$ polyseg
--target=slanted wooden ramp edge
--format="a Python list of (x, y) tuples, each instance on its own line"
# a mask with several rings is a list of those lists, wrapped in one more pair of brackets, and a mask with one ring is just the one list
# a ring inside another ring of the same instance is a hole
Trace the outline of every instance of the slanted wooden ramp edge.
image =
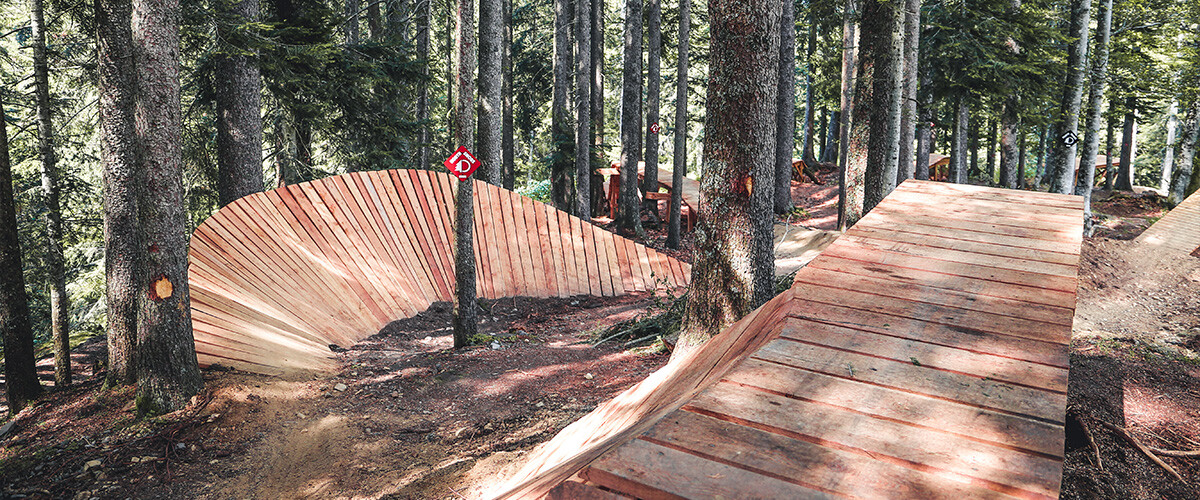
[(1082, 226), (1082, 200), (1076, 197), (909, 180), (797, 274), (794, 286), (685, 358), (675, 361), (567, 428), (535, 453), (521, 471), (490, 494), (498, 498), (811, 498), (1057, 498), (1061, 482), (1068, 364)]
[[(453, 197), (459, 182), (446, 173), (410, 170), (394, 170), (345, 174), (247, 196), (225, 207), (204, 222), (192, 235), (189, 262), (192, 314), (198, 358), (202, 364), (220, 364), (263, 373), (332, 368), (329, 344), (345, 346), (376, 333), (391, 320), (411, 317), (436, 301), (450, 301), (454, 290), (453, 233)], [(491, 299), (510, 296), (563, 297), (585, 294), (607, 296), (685, 285), (690, 278), (690, 266), (653, 249), (619, 237), (544, 204), (474, 179), (474, 242), (479, 296)]]
[(1195, 252), (1200, 252), (1200, 190), (1187, 198), (1141, 234), (1136, 241), (1144, 245), (1157, 248), (1162, 248), (1172, 252), (1180, 252), (1186, 255)]

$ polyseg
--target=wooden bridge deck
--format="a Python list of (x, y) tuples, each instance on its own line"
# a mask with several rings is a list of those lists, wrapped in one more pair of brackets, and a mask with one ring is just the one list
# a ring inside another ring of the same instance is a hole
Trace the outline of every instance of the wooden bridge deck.
[(1152, 225), (1135, 240), (1142, 244), (1185, 254), (1193, 253), (1200, 258), (1200, 190), (1190, 196)]
[(797, 275), (794, 286), (696, 351), (674, 362), (571, 426), (534, 453), (526, 467), (492, 493), (499, 498), (827, 498), (1057, 498), (1061, 481), (1068, 364), (1082, 226), (1082, 199), (1075, 197), (908, 180)]
[[(189, 262), (193, 322), (198, 358), (203, 365), (217, 363), (255, 372), (274, 373), (298, 369), (323, 369), (331, 367), (329, 344), (347, 346), (378, 331), (390, 321), (413, 316), (435, 301), (451, 301), (454, 284), (452, 248), (453, 196), (459, 182), (446, 173), (409, 170), (391, 170), (340, 175), (248, 196), (228, 205), (204, 222), (192, 235)], [(510, 296), (563, 297), (584, 294), (606, 296), (685, 285), (690, 278), (690, 265), (603, 230), (554, 208), (475, 179), (474, 241), (478, 295), (491, 299)]]

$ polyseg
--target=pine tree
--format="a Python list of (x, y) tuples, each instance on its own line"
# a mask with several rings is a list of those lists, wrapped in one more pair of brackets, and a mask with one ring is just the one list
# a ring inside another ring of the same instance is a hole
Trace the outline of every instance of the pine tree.
[(501, 169), (503, 165), (502, 146), (502, 111), (501, 94), (503, 79), (501, 62), (502, 56), (502, 9), (501, 0), (480, 0), (478, 69), (479, 115), (478, 159), (482, 162), (480, 178), (495, 185), (501, 185)]
[(1053, 133), (1049, 135), (1054, 144), (1046, 170), (1050, 177), (1050, 191), (1055, 193), (1070, 194), (1075, 184), (1076, 142), (1063, 140), (1067, 136), (1076, 136), (1078, 132), (1078, 119), (1086, 73), (1088, 40), (1091, 6), (1091, 0), (1073, 0), (1071, 12), (1071, 43), (1068, 49), (1067, 68), (1067, 80), (1064, 85), (1060, 110), (1052, 126)]
[(261, 104), (262, 82), (257, 59), (241, 34), (247, 29), (246, 24), (259, 21), (259, 0), (239, 0), (221, 4), (224, 10), (216, 20), (219, 39), (231, 45), (216, 61), (216, 81), (218, 192), (219, 205), (224, 206), (246, 195), (263, 191), (262, 153), (263, 130), (261, 118)]
[[(476, 299), (476, 266), (473, 248), (473, 180), (469, 179), (458, 183), (455, 198), (455, 281), (453, 330), (454, 348), (464, 348), (477, 332)], [(455, 128), (455, 142), (461, 146), (472, 145), (475, 125), (472, 113), (475, 109), (474, 96), (474, 84), (476, 57), (474, 19), (474, 0), (458, 0), (456, 37), (457, 63), (456, 75), (457, 99), (454, 106)]]
[(555, 152), (551, 164), (551, 195), (554, 205), (560, 210), (569, 212), (573, 210), (574, 191), (573, 172), (573, 141), (570, 121), (569, 104), (572, 69), (572, 50), (570, 42), (572, 19), (569, 0), (554, 0), (554, 47), (552, 119), (551, 134)]
[[(674, 128), (673, 168), (672, 172), (673, 186), (681, 186), (687, 169), (686, 149), (688, 125), (688, 83), (690, 31), (690, 0), (680, 0), (680, 17), (678, 34), (679, 38), (677, 52), (675, 121)], [(670, 202), (668, 232), (666, 244), (670, 248), (678, 250), (681, 236), (682, 189), (672, 189)]]
[[(782, 214), (792, 211), (791, 186), (792, 159), (795, 146), (795, 38), (794, 0), (782, 0), (780, 28), (779, 88), (777, 94), (776, 121), (777, 123), (775, 157), (775, 181), (773, 191), (773, 208), (775, 213)], [(812, 156), (811, 117), (813, 106), (812, 99), (812, 66), (811, 62), (816, 30), (811, 23), (808, 29), (810, 33), (808, 55), (807, 107), (806, 112), (806, 137), (805, 141), (806, 153), (810, 156), (804, 160), (809, 162)]]
[(34, 342), (27, 294), (25, 288), (22, 259), (16, 215), (5, 111), (3, 105), (6, 100), (0, 100), (0, 268), (7, 270), (0, 277), (0, 335), (4, 343), (5, 386), (9, 415), (16, 415), (31, 401), (41, 394), (42, 389), (37, 375), (34, 356)]
[(1090, 81), (1088, 100), (1088, 106), (1080, 165), (1080, 173), (1075, 185), (1074, 194), (1084, 196), (1085, 218), (1085, 232), (1090, 233), (1091, 221), (1091, 196), (1095, 182), (1095, 158), (1098, 154), (1104, 95), (1108, 80), (1109, 46), (1111, 31), (1113, 0), (1101, 0), (1097, 16), (1097, 30), (1094, 55), (1091, 60)]
[(576, 215), (585, 220), (591, 220), (591, 137), (591, 119), (590, 115), (592, 103), (591, 94), (591, 44), (590, 37), (592, 32), (590, 24), (592, 15), (589, 0), (575, 0), (575, 33), (576, 39), (575, 52), (576, 56), (575, 83), (576, 94), (575, 113), (575, 146)]
[(914, 138), (918, 119), (917, 110), (918, 64), (920, 46), (919, 42), (921, 21), (920, 16), (921, 0), (905, 0), (903, 13), (904, 21), (904, 50), (902, 82), (903, 90), (900, 129), (900, 144), (897, 174), (897, 184), (915, 176)]
[(643, 234), (639, 211), (638, 190), (638, 167), (641, 160), (641, 143), (642, 49), (643, 20), (642, 11), (642, 0), (624, 0), (626, 9), (622, 88), (621, 127), (621, 178), (616, 226), (621, 231), (630, 232), (639, 236)]
[(657, 200), (651, 199), (645, 193), (658, 192), (659, 135), (651, 129), (653, 125), (658, 123), (660, 111), (661, 75), (661, 0), (646, 0), (645, 16), (647, 47), (647, 63), (645, 153), (644, 159), (645, 167), (641, 189), (643, 196), (643, 210), (648, 214), (651, 221), (658, 222)]

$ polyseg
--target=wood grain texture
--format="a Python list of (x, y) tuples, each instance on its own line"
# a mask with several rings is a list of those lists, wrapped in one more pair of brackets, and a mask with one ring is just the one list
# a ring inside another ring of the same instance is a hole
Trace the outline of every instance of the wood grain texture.
[[(376, 333), (390, 321), (413, 316), (436, 301), (451, 301), (454, 273), (451, 247), (454, 231), (450, 208), (458, 181), (441, 172), (394, 170), (346, 174), (243, 197), (215, 213), (194, 232), (190, 243), (189, 268), (196, 350), (202, 365), (220, 364), (260, 373), (333, 369), (329, 345), (347, 346)], [(626, 276), (642, 275), (643, 262), (636, 259), (618, 263), (616, 247), (646, 256), (656, 253), (544, 204), (475, 180), (475, 245), (479, 296), (490, 299), (519, 295), (535, 297), (566, 297), (578, 294), (613, 295), (634, 290), (616, 285)], [(665, 264), (688, 270), (688, 265), (663, 255)]]
[(1140, 235), (1135, 241), (1149, 248), (1162, 248), (1174, 253), (1186, 255), (1196, 252), (1194, 255), (1200, 256), (1200, 190), (1187, 198)]
[[(1067, 345), (1072, 330), (1083, 205), (1074, 197), (909, 180), (795, 276), (794, 286), (704, 345), (670, 364), (568, 427), (536, 451), (522, 470), (489, 494), (496, 498), (537, 498), (570, 477), (625, 496), (644, 498), (1057, 498), (1061, 482), (1068, 362)], [(655, 253), (629, 249), (618, 254), (632, 272), (625, 278), (638, 285), (647, 269), (659, 273)], [(952, 207), (954, 215), (939, 214), (935, 207)]]

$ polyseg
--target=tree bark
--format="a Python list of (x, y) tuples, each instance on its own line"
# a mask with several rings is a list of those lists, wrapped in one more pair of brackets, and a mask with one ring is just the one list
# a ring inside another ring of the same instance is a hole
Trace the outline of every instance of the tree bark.
[(1132, 191), (1134, 179), (1137, 143), (1138, 113), (1138, 103), (1136, 97), (1131, 96), (1126, 98), (1126, 111), (1122, 136), (1122, 144), (1119, 169), (1114, 188), (1123, 191)]
[(1068, 135), (1078, 137), (1078, 120), (1086, 72), (1090, 18), (1091, 0), (1072, 0), (1071, 30), (1069, 34), (1072, 40), (1068, 48), (1067, 73), (1060, 110), (1051, 127), (1054, 132), (1049, 139), (1053, 142), (1048, 163), (1045, 169), (1050, 179), (1050, 192), (1065, 194), (1071, 193), (1075, 183), (1076, 143), (1068, 144), (1064, 137)]
[(134, 0), (132, 24), (137, 85), (136, 116), (140, 162), (143, 175), (138, 207), (145, 238), (145, 273), (139, 288), (138, 334), (136, 348), (138, 388), (136, 405), (140, 414), (168, 413), (182, 408), (203, 386), (195, 352), (190, 311), (187, 258), (188, 238), (182, 177), (179, 28), (180, 9), (178, 0)]
[(705, 199), (696, 231), (696, 261), (692, 269), (692, 284), (684, 314), (680, 338), (673, 356), (689, 351), (769, 299), (773, 295), (772, 214), (772, 184), (778, 84), (779, 32), (779, 5), (776, 0), (714, 0), (709, 5), (711, 33), (710, 72), (707, 98), (706, 131), (701, 188)]
[(257, 59), (240, 34), (245, 31), (245, 25), (259, 21), (259, 0), (241, 0), (235, 3), (224, 4), (228, 8), (217, 21), (219, 38), (231, 44), (230, 51), (242, 52), (221, 56), (216, 63), (217, 148), (218, 152), (218, 191), (219, 205), (224, 206), (246, 195), (263, 191), (262, 152), (263, 130), (261, 118), (261, 77)]
[(7, 121), (2, 101), (0, 103), (0, 268), (7, 271), (0, 274), (0, 330), (4, 343), (5, 387), (9, 414), (14, 416), (41, 394), (42, 389), (36, 372), (33, 336), (28, 299), (24, 283), (22, 256), (19, 239), (7, 129)]
[(1107, 83), (1113, 0), (1102, 0), (1099, 4), (1097, 15), (1097, 29), (1095, 47), (1095, 53), (1091, 58), (1087, 116), (1079, 165), (1079, 177), (1076, 181), (1074, 194), (1084, 196), (1084, 210), (1085, 234), (1090, 234), (1092, 225), (1091, 210), (1091, 197), (1095, 181), (1095, 158), (1098, 154), (1104, 95)]
[(950, 162), (948, 169), (948, 175), (947, 182), (956, 183), (966, 183), (967, 174), (967, 135), (969, 115), (969, 108), (965, 97), (960, 95), (956, 98)]
[(573, 176), (573, 141), (570, 121), (569, 102), (572, 71), (572, 49), (570, 43), (572, 20), (569, 0), (554, 0), (555, 16), (553, 82), (551, 137), (555, 148), (551, 163), (551, 191), (552, 201), (559, 210), (570, 212), (574, 209), (572, 202), (575, 198)]
[[(804, 136), (801, 154), (801, 159), (807, 163), (812, 163), (814, 159), (814, 125), (815, 97), (814, 72), (813, 61), (817, 39), (816, 25), (813, 21), (810, 4), (810, 0), (805, 0), (805, 5), (809, 13), (808, 33), (805, 50), (805, 63), (806, 67), (805, 86), (805, 107), (802, 127)], [(792, 96), (796, 88), (792, 80), (795, 66), (794, 59), (795, 50), (794, 15), (794, 4), (789, 0), (784, 0), (784, 18), (780, 23), (785, 25), (789, 17), (793, 25), (789, 39), (785, 40), (781, 36), (781, 50), (789, 51), (781, 57), (780, 77), (784, 77), (783, 73), (786, 67), (788, 82), (781, 81), (781, 93), (784, 85), (791, 85), (787, 96)], [(788, 178), (790, 189), (791, 154), (788, 153)], [(794, 135), (794, 105), (793, 109), (793, 124), (791, 129)], [(791, 97), (788, 102), (793, 102)]]
[[(430, 49), (432, 14), (431, 0), (419, 1), (417, 15), (418, 19), (416, 36), (417, 50), (417, 57), (424, 62), (421, 69), (424, 77), (417, 82), (417, 118), (420, 123), (417, 156), (417, 168), (421, 170), (429, 170), (431, 166), (430, 159), (430, 144), (433, 140), (429, 125), (430, 118), (429, 91), (428, 80), (431, 76), (430, 71)], [(370, 0), (373, 4), (375, 0)]]
[(1037, 149), (1038, 155), (1036, 165), (1034, 180), (1034, 186), (1040, 189), (1046, 175), (1047, 151), (1049, 146), (1047, 140), (1049, 130), (1049, 126), (1040, 126), (1038, 134), (1038, 142)]
[(502, 152), (501, 181), (504, 188), (512, 191), (515, 181), (515, 152), (514, 129), (513, 100), (513, 73), (512, 50), (513, 23), (512, 16), (512, 0), (503, 0), (503, 17), (502, 70), (503, 74), (502, 95)]
[(641, 139), (642, 51), (643, 17), (642, 0), (625, 0), (626, 11), (623, 68), (621, 123), (621, 181), (616, 225), (619, 231), (641, 235), (643, 231), (640, 219), (638, 194), (637, 171), (641, 153), (640, 143)]
[(1178, 103), (1173, 100), (1168, 110), (1168, 116), (1166, 126), (1166, 141), (1163, 164), (1161, 171), (1160, 188), (1163, 192), (1167, 192), (1170, 188), (1171, 182), (1177, 126), (1178, 126)]
[(480, 137), (477, 138), (479, 146), (478, 159), (482, 162), (480, 179), (495, 185), (501, 185), (502, 151), (502, 112), (501, 93), (503, 81), (501, 60), (502, 56), (501, 46), (503, 37), (502, 22), (503, 9), (500, 0), (480, 0), (478, 54), (478, 65), (479, 123)]
[[(591, 11), (590, 0), (575, 0), (576, 69), (575, 74), (575, 153), (574, 157), (576, 190), (576, 215), (585, 221), (591, 219), (591, 125), (591, 67)], [(647, 167), (646, 175), (650, 178), (651, 168)]]
[(855, 175), (850, 172), (849, 150), (851, 139), (851, 118), (854, 113), (854, 95), (857, 64), (858, 42), (857, 21), (859, 0), (846, 0), (843, 16), (842, 61), (840, 103), (841, 116), (839, 126), (839, 173), (838, 230), (844, 230), (853, 223), (852, 218), (857, 221), (858, 213), (851, 208), (856, 207), (861, 199), (859, 192), (861, 185), (861, 173)]
[(899, 159), (897, 177), (897, 184), (915, 176), (914, 142), (917, 119), (917, 97), (919, 49), (921, 0), (905, 0), (903, 15), (905, 32), (904, 39), (904, 51), (902, 81), (903, 90), (900, 132)]
[(359, 0), (344, 0), (344, 14), (343, 29), (346, 45), (351, 46), (360, 44), (360, 18), (359, 13), (360, 7)]
[[(473, 179), (458, 182), (455, 197), (455, 245), (454, 250), (455, 272), (455, 290), (453, 304), (454, 317), (452, 321), (454, 349), (466, 347), (477, 332), (475, 264), (472, 233), (473, 229)], [(457, 100), (454, 107), (455, 127), (455, 142), (460, 146), (468, 146), (474, 143), (475, 125), (472, 114), (475, 110), (474, 93), (476, 54), (474, 15), (474, 0), (457, 0), (456, 47), (458, 56), (456, 73)]]
[(1018, 134), (1020, 123), (1017, 98), (1013, 96), (1006, 100), (1001, 114), (1000, 163), (999, 182), (1002, 187), (1013, 189), (1018, 187)]
[(978, 153), (979, 147), (979, 131), (980, 129), (978, 121), (971, 121), (968, 127), (969, 132), (968, 137), (969, 165), (966, 176), (969, 180), (970, 176), (982, 177), (982, 172), (979, 167), (979, 157)]
[(820, 160), (821, 163), (838, 162), (838, 152), (840, 132), (841, 115), (840, 111), (835, 109), (829, 113), (829, 125), (822, 149), (822, 154)]
[(644, 157), (645, 167), (641, 189), (643, 196), (643, 210), (654, 223), (658, 222), (657, 200), (652, 200), (644, 195), (649, 192), (658, 192), (659, 135), (651, 130), (651, 126), (658, 123), (660, 117), (661, 71), (661, 0), (645, 0), (645, 12), (647, 65), (645, 153)]
[(1175, 170), (1174, 178), (1168, 198), (1168, 205), (1172, 207), (1176, 206), (1189, 196), (1194, 190), (1190, 185), (1195, 177), (1196, 169), (1194, 163), (1198, 137), (1200, 139), (1200, 99), (1197, 99), (1189, 108), (1180, 140), (1180, 151), (1177, 168)]
[(51, 339), (54, 347), (55, 377), (56, 388), (71, 385), (70, 352), (69, 299), (66, 288), (66, 275), (63, 254), (63, 235), (59, 185), (50, 102), (43, 7), (43, 0), (30, 0), (35, 90), (35, 100), (37, 111), (38, 149), (41, 165), (41, 192), (46, 210), (43, 217), (46, 228), (46, 265), (49, 276), (51, 311)]
[[(780, 24), (780, 52), (778, 72), (779, 87), (777, 97), (776, 117), (777, 129), (775, 144), (775, 181), (773, 191), (773, 208), (775, 213), (782, 214), (792, 211), (791, 186), (792, 161), (795, 143), (795, 40), (794, 0), (780, 0), (782, 5)], [(811, 75), (811, 64), (812, 48), (807, 50), (809, 77), (806, 93), (806, 116), (805, 143), (806, 164), (812, 158), (815, 168), (815, 158), (812, 151), (811, 122), (813, 104), (810, 98), (812, 94)], [(809, 43), (813, 44), (816, 32), (815, 25), (810, 23), (808, 30), (810, 32)]]
[(900, 106), (902, 93), (900, 68), (903, 52), (903, 21), (898, 3), (875, 0), (865, 0), (861, 22), (862, 36), (852, 130), (852, 171), (863, 171), (864, 189), (860, 216), (867, 213), (895, 188), (899, 155)]
[(987, 127), (988, 135), (986, 142), (986, 172), (988, 184), (996, 182), (996, 147), (997, 145), (996, 138), (998, 131), (998, 122), (994, 119), (990, 119)]
[(1114, 119), (1110, 117), (1107, 122), (1106, 133), (1106, 143), (1105, 147), (1106, 163), (1104, 191), (1112, 191), (1116, 173), (1114, 168), (1113, 152), (1115, 137), (1114, 129), (1115, 127)]
[(1019, 129), (1018, 133), (1019, 137), (1018, 145), (1017, 186), (1020, 189), (1026, 189), (1026, 164), (1027, 150), (1026, 145), (1027, 135), (1027, 131), (1023, 129)]
[(112, 385), (133, 384), (137, 378), (134, 357), (138, 320), (137, 298), (144, 271), (142, 262), (143, 240), (139, 223), (137, 149), (135, 123), (135, 86), (131, 24), (132, 0), (96, 0), (95, 7), (97, 34), (97, 53), (99, 133), (99, 145), (103, 178), (103, 203), (107, 321), (106, 331), (108, 359), (107, 384)]
[[(383, 33), (382, 26), (382, 15), (380, 5), (381, 0), (368, 0), (367, 15), (368, 31), (368, 35), (372, 41), (379, 42), (382, 38)], [(425, 10), (429, 10), (428, 5)]]
[(592, 86), (591, 94), (592, 102), (591, 116), (593, 125), (594, 142), (595, 146), (603, 146), (605, 135), (604, 84), (604, 62), (605, 58), (604, 43), (604, 18), (605, 0), (592, 0), (591, 44)]
[[(673, 163), (672, 177), (674, 186), (681, 186), (687, 169), (686, 149), (688, 125), (688, 82), (690, 27), (690, 0), (680, 0), (679, 42), (677, 52), (676, 93), (674, 144), (672, 159)], [(682, 189), (671, 189), (667, 243), (667, 247), (678, 250), (681, 238)]]

